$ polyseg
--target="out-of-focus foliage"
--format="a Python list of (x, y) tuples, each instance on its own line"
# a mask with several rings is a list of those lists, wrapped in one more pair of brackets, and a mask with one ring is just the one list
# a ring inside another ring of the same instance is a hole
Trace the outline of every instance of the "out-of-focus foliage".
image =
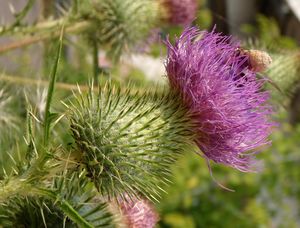
[(219, 187), (212, 179), (204, 161), (196, 155), (189, 154), (181, 159), (174, 171), (173, 186), (168, 189), (169, 194), (165, 195), (159, 208), (162, 219), (160, 223), (160, 227), (174, 227), (178, 228), (191, 227), (293, 227), (299, 227), (300, 223), (299, 217), (300, 215), (300, 186), (297, 184), (300, 180), (300, 170), (299, 168), (300, 156), (299, 152), (300, 124), (293, 130), (289, 124), (284, 124), (272, 135), (273, 146), (260, 155), (264, 160), (262, 172), (255, 174), (248, 174), (238, 173), (221, 166), (213, 166), (212, 173), (216, 180), (226, 186), (235, 190), (235, 192), (230, 192)]
[(207, 7), (208, 1), (206, 0), (198, 0), (199, 7), (198, 11), (197, 18), (196, 18), (194, 23), (202, 29), (208, 29), (212, 26), (213, 18), (211, 10)]
[(263, 15), (258, 15), (256, 18), (256, 25), (254, 25), (246, 24), (241, 27), (241, 29), (244, 33), (248, 35), (253, 36), (258, 40), (259, 44), (260, 44), (264, 45), (267, 49), (271, 51), (283, 49), (290, 50), (297, 48), (297, 44), (295, 40), (291, 38), (286, 36), (282, 36), (278, 24), (275, 20), (275, 19), (267, 17)]
[(270, 79), (270, 83), (268, 87), (272, 92), (272, 97), (274, 101), (281, 104), (286, 107), (290, 105), (290, 101), (294, 94), (300, 83), (300, 49), (295, 39), (281, 35), (280, 29), (278, 24), (273, 18), (269, 18), (263, 15), (258, 15), (256, 22), (257, 26), (246, 24), (240, 29), (252, 37), (249, 42), (244, 45), (250, 49), (258, 49), (267, 51), (273, 59), (272, 63), (269, 67), (263, 74)]

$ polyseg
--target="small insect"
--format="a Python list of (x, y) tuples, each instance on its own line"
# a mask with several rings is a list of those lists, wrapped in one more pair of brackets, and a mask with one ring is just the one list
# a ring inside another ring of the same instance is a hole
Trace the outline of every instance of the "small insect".
[(241, 50), (241, 52), (249, 57), (249, 61), (250, 69), (253, 71), (258, 72), (262, 72), (266, 70), (270, 65), (272, 63), (272, 59), (268, 53), (263, 51), (257, 50)]

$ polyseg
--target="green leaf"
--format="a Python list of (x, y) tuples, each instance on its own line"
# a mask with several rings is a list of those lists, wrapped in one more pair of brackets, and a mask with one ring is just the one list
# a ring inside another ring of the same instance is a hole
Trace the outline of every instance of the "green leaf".
[(50, 129), (50, 125), (53, 119), (53, 114), (51, 114), (50, 107), (51, 109), (51, 104), (55, 87), (55, 84), (57, 75), (57, 71), (62, 49), (63, 42), (64, 26), (61, 31), (61, 34), (57, 51), (57, 54), (55, 60), (50, 76), (50, 82), (49, 84), (47, 98), (45, 111), (44, 126), (44, 146), (46, 146), (48, 145)]

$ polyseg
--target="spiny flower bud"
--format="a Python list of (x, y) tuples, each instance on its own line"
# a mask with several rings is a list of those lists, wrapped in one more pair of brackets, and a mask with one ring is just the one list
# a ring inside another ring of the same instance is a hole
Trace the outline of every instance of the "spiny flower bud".
[(197, 0), (158, 0), (161, 2), (162, 8), (166, 11), (161, 15), (165, 15), (166, 19), (165, 17), (166, 22), (172, 25), (181, 25), (186, 26), (191, 24), (196, 17), (197, 10), (198, 4), (197, 5)]
[[(292, 95), (297, 88), (298, 88), (300, 81), (300, 52), (298, 51), (299, 52), (283, 53), (285, 54), (280, 53), (274, 54), (271, 56), (275, 59), (274, 60), (266, 72), (266, 74), (272, 81), (272, 82), (278, 86), (280, 90), (280, 94), (276, 94), (278, 95), (276, 97), (282, 101), (283, 98), (282, 93)], [(274, 91), (275, 93), (279, 91)]]
[(141, 0), (95, 0), (93, 6), (93, 13), (87, 12), (87, 16), (91, 18), (95, 21), (95, 28), (91, 30), (91, 35), (99, 41), (102, 46), (107, 47), (108, 53), (112, 57), (117, 60), (123, 52), (135, 46), (141, 40), (148, 35), (150, 29), (154, 28), (158, 18), (159, 5), (157, 1)]
[(271, 131), (273, 124), (269, 119), (272, 109), (266, 102), (269, 96), (268, 92), (261, 90), (265, 81), (257, 78), (255, 73), (247, 63), (249, 57), (235, 51), (240, 48), (238, 43), (233, 42), (230, 38), (213, 32), (200, 31), (196, 28), (186, 29), (174, 45), (167, 43), (168, 51), (168, 56), (166, 66), (167, 74), (170, 84), (172, 90), (176, 91), (181, 99), (193, 114), (193, 118), (197, 125), (194, 130), (198, 135), (195, 142), (206, 158), (221, 163), (231, 166), (242, 171), (253, 171), (253, 155), (256, 154), (261, 147), (270, 143), (267, 138)]
[(141, 94), (130, 94), (129, 89), (124, 93), (120, 89), (116, 89), (109, 86), (96, 93), (92, 90), (85, 96), (82, 94), (76, 98), (76, 104), (70, 105), (70, 120), (72, 133), (75, 141), (82, 156), (81, 162), (86, 168), (88, 175), (100, 192), (109, 198), (115, 198), (125, 194), (131, 196), (139, 194), (151, 200), (157, 200), (162, 186), (168, 182), (169, 170), (170, 166), (177, 157), (178, 153), (182, 153), (192, 142), (193, 134), (190, 129), (192, 124), (188, 117), (186, 108), (175, 98), (173, 93), (158, 92), (153, 94), (149, 93)]

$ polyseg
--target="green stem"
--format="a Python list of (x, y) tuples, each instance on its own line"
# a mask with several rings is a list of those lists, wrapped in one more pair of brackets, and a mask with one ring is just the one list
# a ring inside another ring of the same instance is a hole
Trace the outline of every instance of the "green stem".
[(4, 27), (0, 27), (1, 34), (16, 36), (17, 35), (31, 34), (34, 33), (43, 33), (47, 31), (51, 31), (51, 30), (59, 28), (66, 22), (64, 18), (55, 20), (50, 21), (42, 22), (36, 24), (32, 26), (16, 26), (11, 29), (7, 29)]
[(72, 11), (74, 15), (77, 15), (79, 10), (79, 0), (73, 0)]
[(29, 0), (21, 12), (17, 14), (16, 19), (12, 25), (11, 24), (11, 28), (15, 27), (15, 26), (20, 24), (20, 23), (25, 17), (27, 15), (29, 11), (33, 6), (35, 2), (35, 0)]
[(35, 2), (35, 0), (29, 0), (21, 12), (15, 14), (15, 21), (10, 25), (6, 27), (0, 27), (0, 35), (6, 34), (14, 30), (15, 30), (16, 27), (21, 24), (22, 21), (34, 4)]

